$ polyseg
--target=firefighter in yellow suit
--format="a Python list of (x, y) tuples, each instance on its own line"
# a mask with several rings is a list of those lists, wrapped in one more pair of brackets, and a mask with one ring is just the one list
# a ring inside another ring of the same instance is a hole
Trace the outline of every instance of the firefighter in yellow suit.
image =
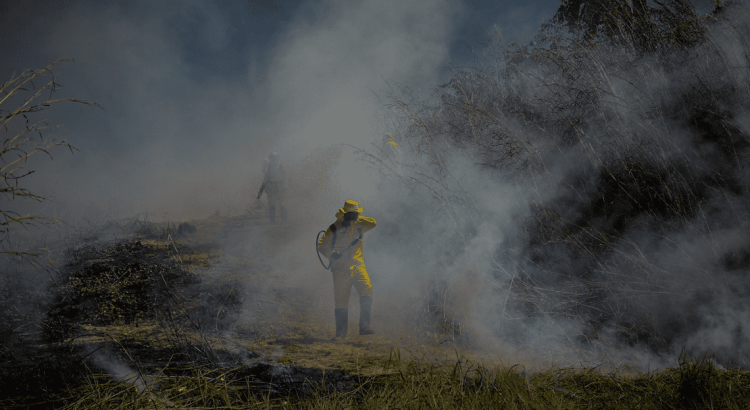
[(363, 210), (356, 201), (346, 200), (344, 206), (336, 214), (336, 222), (329, 227), (319, 241), (317, 246), (320, 253), (330, 260), (330, 268), (333, 274), (336, 333), (337, 338), (346, 336), (348, 324), (348, 304), (351, 287), (355, 288), (360, 297), (360, 314), (359, 329), (360, 335), (375, 334), (370, 325), (372, 298), (372, 286), (365, 265), (363, 253), (363, 234), (376, 226), (376, 222), (373, 218), (360, 215)]

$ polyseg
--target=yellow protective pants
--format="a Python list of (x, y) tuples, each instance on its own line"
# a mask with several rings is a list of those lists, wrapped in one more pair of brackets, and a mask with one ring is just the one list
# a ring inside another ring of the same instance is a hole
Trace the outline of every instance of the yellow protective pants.
[(352, 286), (355, 288), (360, 297), (364, 295), (368, 295), (372, 296), (372, 287), (369, 276), (366, 270), (365, 265), (361, 264), (354, 264), (347, 268), (343, 262), (338, 262), (344, 265), (340, 268), (336, 267), (330, 267), (333, 275), (334, 293), (334, 301), (336, 309), (344, 308), (348, 310), (348, 303)]

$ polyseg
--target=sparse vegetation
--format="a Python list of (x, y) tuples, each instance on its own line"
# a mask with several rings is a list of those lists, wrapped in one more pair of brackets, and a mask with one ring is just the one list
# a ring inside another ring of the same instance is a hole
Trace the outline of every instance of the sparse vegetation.
[[(206, 250), (187, 248), (179, 242), (141, 239), (73, 248), (68, 265), (61, 269), (57, 299), (47, 317), (53, 321), (64, 312), (76, 311), (64, 341), (59, 335), (22, 351), (17, 345), (14, 352), (21, 355), (1, 366), (0, 388), (12, 394), (0, 402), (0, 406), (10, 408), (60, 408), (69, 409), (222, 407), (232, 409), (275, 407), (280, 408), (427, 408), (446, 406), (469, 408), (505, 407), (526, 409), (633, 408), (744, 408), (750, 395), (750, 375), (744, 371), (721, 369), (706, 357), (689, 360), (685, 353), (677, 367), (643, 374), (625, 367), (605, 366), (597, 368), (570, 367), (528, 372), (523, 367), (483, 363), (456, 350), (449, 352), (438, 344), (415, 349), (395, 346), (361, 337), (342, 343), (326, 339), (325, 331), (291, 323), (276, 330), (236, 328), (229, 339), (211, 322), (192, 323), (212, 316), (196, 310), (196, 299), (207, 307), (211, 298), (199, 295), (226, 289), (219, 281), (210, 285), (191, 279), (189, 260), (205, 265), (202, 258), (189, 258), (190, 252), (202, 253)], [(166, 271), (162, 285), (152, 284), (147, 276), (133, 281), (146, 287), (120, 287), (118, 293), (131, 296), (130, 303), (100, 312), (108, 303), (85, 303), (75, 295), (89, 288), (93, 289), (91, 300), (109, 297), (112, 286), (118, 286), (116, 277), (103, 272), (129, 272), (137, 278)], [(178, 249), (185, 265), (174, 264)], [(175, 295), (175, 300), (164, 295), (165, 288)], [(130, 312), (121, 318), (117, 312)], [(100, 278), (92, 283), (84, 279)]]
[[(715, 320), (732, 331), (728, 340), (707, 350), (689, 342), (709, 314), (742, 309), (748, 295), (750, 187), (744, 170), (750, 147), (745, 122), (749, 107), (747, 45), (730, 33), (750, 34), (748, 21), (733, 21), (726, 10), (748, 11), (740, 5), (718, 3), (711, 15), (699, 16), (686, 0), (647, 3), (564, 1), (559, 14), (544, 27), (534, 45), (505, 47), (497, 33), (489, 33), (487, 51), (475, 69), (456, 69), (450, 82), (438, 89), (439, 103), (423, 104), (403, 93), (392, 100), (400, 122), (376, 152), (362, 152), (382, 173), (415, 197), (426, 195), (445, 228), (432, 238), (438, 248), (449, 234), (450, 246), (426, 268), (433, 272), (412, 323), (436, 342), (413, 349), (389, 340), (352, 336), (345, 342), (330, 340), (331, 331), (278, 312), (286, 307), (299, 311), (310, 306), (289, 291), (280, 299), (245, 301), (238, 288), (251, 282), (257, 294), (275, 291), (266, 285), (272, 271), (259, 249), (254, 260), (238, 259), (213, 278), (202, 275), (218, 263), (217, 236), (246, 233), (259, 227), (251, 218), (165, 223), (137, 222), (124, 238), (106, 243), (89, 241), (71, 248), (50, 292), (55, 296), (45, 310), (44, 331), (24, 338), (17, 330), (29, 318), (0, 298), (7, 337), (3, 334), (0, 390), (12, 393), (0, 401), (0, 407), (85, 409), (160, 408), (332, 408), (703, 409), (750, 409), (750, 378), (743, 324), (728, 316)], [(679, 357), (675, 367), (649, 371), (608, 363), (528, 370), (515, 363), (487, 364), (468, 353), (477, 331), (454, 314), (453, 305), (459, 301), (448, 278), (456, 272), (481, 278), (496, 311), (489, 331), (509, 344), (531, 343), (524, 333), (546, 319), (545, 334), (561, 331), (554, 343), (583, 357), (633, 350), (654, 357)], [(467, 253), (487, 222), (509, 240), (463, 266), (454, 261)], [(475, 199), (484, 188), (476, 179), (508, 188), (517, 204), (498, 211)], [(725, 37), (742, 51), (733, 56), (717, 42)], [(33, 194), (11, 187), (5, 194)], [(24, 221), (8, 213), (6, 224)], [(456, 348), (446, 357), (445, 341)], [(46, 143), (36, 153), (61, 144)], [(404, 225), (417, 222), (403, 215)]]
[(189, 286), (199, 284), (199, 277), (184, 270), (167, 246), (158, 247), (137, 241), (126, 240), (109, 246), (84, 245), (71, 250), (66, 266), (58, 279), (55, 291), (56, 297), (48, 316), (47, 329), (51, 338), (62, 340), (71, 337), (75, 326), (92, 325), (103, 326), (117, 324), (143, 322), (161, 317), (168, 317), (187, 304), (187, 309), (196, 309), (196, 304), (190, 300), (200, 300), (199, 295)]
[[(0, 85), (0, 128), (6, 135), (0, 148), (0, 193), (5, 200), (28, 199), (36, 201), (43, 201), (44, 197), (25, 188), (22, 181), (35, 171), (28, 169), (24, 166), (28, 160), (40, 153), (51, 154), (48, 152), (58, 147), (66, 147), (72, 152), (74, 148), (68, 141), (52, 139), (41, 134), (56, 127), (47, 124), (44, 120), (33, 122), (29, 117), (33, 114), (46, 109), (52, 105), (62, 102), (75, 102), (102, 108), (98, 104), (75, 98), (52, 99), (52, 95), (59, 85), (55, 82), (52, 68), (61, 61), (71, 61), (67, 59), (61, 59), (40, 70), (28, 70)], [(0, 236), (0, 254), (22, 258), (36, 267), (47, 265), (55, 266), (53, 261), (42, 259), (44, 249), (36, 250), (19, 249), (13, 246), (11, 233), (14, 228), (37, 224), (56, 224), (60, 222), (44, 216), (18, 213), (4, 206), (0, 210)], [(42, 81), (41, 87), (36, 85)], [(15, 108), (5, 108), (10, 105)]]
[[(556, 17), (545, 24), (533, 45), (504, 47), (499, 33), (488, 33), (486, 53), (478, 56), (477, 67), (456, 69), (451, 80), (436, 90), (441, 101), (427, 105), (405, 93), (392, 97), (397, 130), (375, 151), (364, 154), (388, 180), (401, 184), (411, 194), (433, 199), (433, 210), (443, 217), (445, 229), (433, 246), (444, 246), (444, 258), (436, 258), (431, 270), (438, 288), (450, 277), (454, 256), (466, 253), (479, 232), (476, 227), (490, 223), (505, 239), (495, 251), (481, 256), (482, 273), (467, 267), (463, 272), (482, 275), (495, 293), (495, 314), (488, 321), (499, 338), (520, 340), (543, 319), (559, 325), (559, 343), (582, 357), (616, 346), (645, 347), (657, 355), (676, 355), (683, 346), (696, 355), (706, 348), (734, 365), (748, 366), (745, 333), (726, 331), (733, 348), (708, 347), (690, 341), (708, 317), (734, 315), (750, 292), (743, 278), (750, 198), (744, 164), (750, 154), (744, 119), (750, 99), (744, 78), (747, 74), (747, 8), (743, 3), (717, 2), (712, 13), (701, 17), (687, 1), (639, 2), (644, 8), (636, 13), (627, 2), (565, 1)], [(476, 200), (486, 185), (500, 186), (511, 199), (502, 210)], [(716, 231), (738, 239), (731, 241), (717, 241)], [(727, 295), (731, 308), (719, 301), (720, 295)], [(461, 331), (470, 338), (470, 328)]]
[[(278, 365), (255, 365), (230, 368), (164, 367), (155, 374), (132, 374), (124, 380), (113, 381), (111, 376), (91, 374), (75, 388), (67, 390), (56, 400), (44, 404), (66, 409), (152, 408), (210, 408), (245, 409), (274, 407), (295, 409), (316, 408), (429, 408), (454, 407), (472, 409), (498, 408), (523, 409), (597, 409), (606, 408), (629, 409), (655, 408), (664, 409), (744, 409), (750, 404), (750, 373), (717, 369), (710, 360), (702, 359), (691, 361), (683, 359), (676, 368), (642, 374), (614, 368), (607, 371), (600, 369), (564, 368), (526, 374), (517, 368), (487, 367), (460, 357), (452, 363), (438, 363), (417, 359), (401, 359), (398, 351), (383, 364), (379, 375), (347, 375), (341, 371), (285, 367)], [(14, 398), (0, 403), (4, 405), (22, 404), (34, 407), (35, 400)]]

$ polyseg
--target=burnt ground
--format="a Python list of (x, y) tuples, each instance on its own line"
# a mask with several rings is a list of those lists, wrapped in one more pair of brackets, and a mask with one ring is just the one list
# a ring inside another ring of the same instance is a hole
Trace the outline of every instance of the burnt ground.
[(308, 397), (315, 392), (352, 391), (358, 378), (392, 372), (402, 356), (456, 358), (451, 344), (432, 347), (412, 332), (398, 332), (399, 324), (387, 323), (374, 312), (373, 325), (386, 330), (371, 336), (357, 335), (357, 297), (352, 297), (348, 338), (334, 341), (332, 289), (329, 273), (320, 266), (312, 250), (315, 228), (310, 226), (311, 237), (300, 238), (298, 225), (291, 229), (288, 224), (271, 225), (258, 211), (231, 218), (216, 216), (184, 224), (135, 222), (128, 233), (110, 241), (85, 241), (67, 253), (68, 262), (59, 272), (50, 300), (41, 304), (38, 320), (42, 323), (32, 339), (17, 337), (4, 340), (0, 370), (0, 387), (11, 394), (13, 405), (47, 407), (41, 402), (65, 401), (66, 391), (95, 377), (155, 388), (150, 382), (157, 376), (175, 379), (221, 375), (223, 382), (250, 387), (257, 395), (271, 397)]

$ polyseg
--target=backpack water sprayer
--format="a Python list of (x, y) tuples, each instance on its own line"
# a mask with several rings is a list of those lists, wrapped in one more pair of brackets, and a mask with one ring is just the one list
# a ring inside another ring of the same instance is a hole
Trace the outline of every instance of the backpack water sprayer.
[[(357, 227), (359, 234), (358, 238), (353, 241), (348, 245), (336, 247), (335, 244), (337, 240), (337, 229), (334, 223), (328, 228), (332, 230), (333, 238), (331, 248), (334, 249), (340, 249), (344, 250), (354, 246), (361, 242), (363, 238), (362, 229)], [(320, 235), (325, 234), (326, 230), (322, 230), (318, 232), (316, 240), (316, 252), (321, 263), (323, 267), (329, 271), (332, 260), (330, 261), (328, 266), (325, 265), (321, 257), (317, 247), (320, 240)]]

